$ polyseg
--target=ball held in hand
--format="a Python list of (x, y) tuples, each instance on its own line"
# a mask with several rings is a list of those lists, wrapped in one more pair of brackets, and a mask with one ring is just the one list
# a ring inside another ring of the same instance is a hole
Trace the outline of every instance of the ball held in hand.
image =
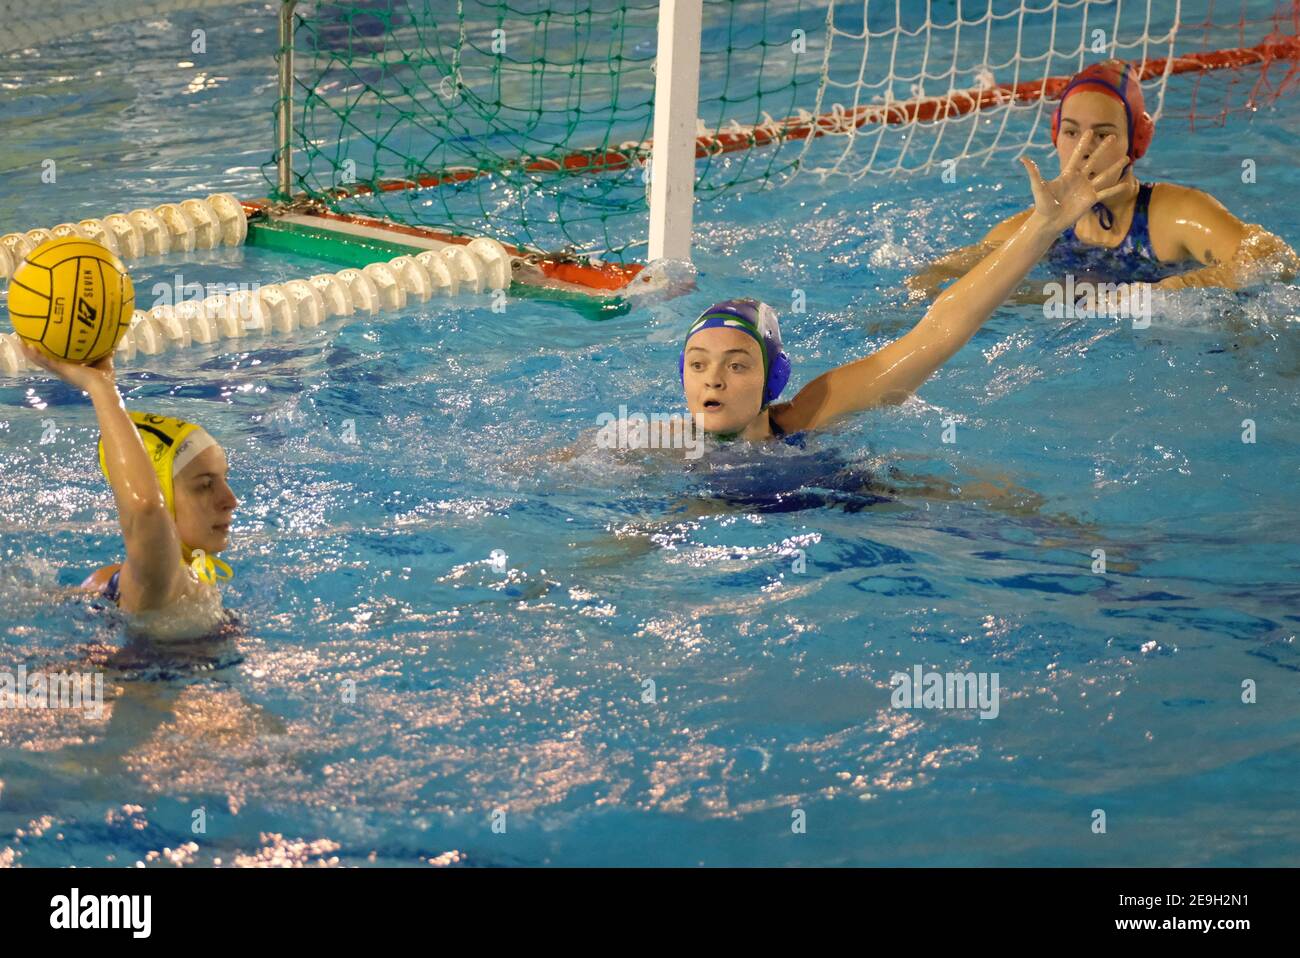
[(128, 328), (134, 311), (134, 287), (121, 261), (102, 244), (77, 237), (62, 237), (43, 242), (24, 259), (10, 278), (8, 304), (11, 321), (16, 332), (25, 340), (53, 357), (89, 365), (112, 353)]

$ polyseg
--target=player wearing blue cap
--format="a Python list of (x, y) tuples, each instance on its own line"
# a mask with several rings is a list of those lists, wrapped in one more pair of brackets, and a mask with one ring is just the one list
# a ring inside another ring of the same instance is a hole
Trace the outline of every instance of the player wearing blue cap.
[(1011, 235), (936, 299), (919, 323), (905, 335), (867, 356), (824, 373), (802, 388), (790, 402), (773, 405), (790, 378), (790, 362), (782, 347), (776, 314), (768, 305), (752, 300), (729, 300), (711, 307), (691, 325), (678, 364), (688, 407), (702, 429), (720, 437), (767, 439), (818, 428), (844, 415), (905, 399), (972, 337), (982, 324), (1016, 287), (1062, 232), (1078, 221), (1089, 209), (1126, 189), (1119, 181), (1128, 161), (1123, 155), (1106, 169), (1096, 168), (1114, 136), (1100, 138), (1091, 130), (1084, 133), (1058, 178), (1045, 182), (1033, 161), (1022, 157), (1030, 178), (1035, 206)]

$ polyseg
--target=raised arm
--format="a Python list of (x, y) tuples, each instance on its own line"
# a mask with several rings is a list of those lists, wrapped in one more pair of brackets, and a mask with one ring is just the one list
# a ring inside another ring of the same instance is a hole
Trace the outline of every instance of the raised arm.
[(137, 597), (132, 606), (137, 611), (166, 606), (176, 599), (186, 584), (179, 536), (147, 453), (117, 390), (111, 355), (89, 366), (60, 361), (24, 343), (23, 347), (28, 360), (89, 394), (96, 411), (126, 550), (126, 560), (122, 575), (123, 594)]
[(1102, 145), (1091, 131), (1083, 136), (1059, 178), (1046, 183), (1032, 160), (1022, 158), (1030, 179), (1036, 205), (1007, 241), (989, 253), (973, 269), (942, 293), (913, 330), (869, 356), (826, 373), (809, 383), (788, 405), (774, 408), (772, 414), (785, 432), (818, 427), (842, 415), (905, 399), (966, 343), (1050, 247), (1056, 236), (1096, 203), (1121, 192), (1117, 181), (1127, 160), (1123, 158), (1104, 171), (1094, 172), (1092, 160)]

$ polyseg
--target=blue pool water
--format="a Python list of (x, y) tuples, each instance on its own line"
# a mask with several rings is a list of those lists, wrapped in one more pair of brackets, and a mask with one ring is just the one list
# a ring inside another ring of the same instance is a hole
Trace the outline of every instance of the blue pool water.
[[(592, 440), (601, 412), (677, 409), (676, 344), (690, 317), (725, 295), (758, 295), (779, 308), (798, 385), (903, 333), (924, 311), (900, 290), (909, 272), (1027, 202), (1019, 170), (987, 167), (959, 176), (796, 184), (781, 193), (722, 195), (696, 222), (697, 290), (594, 324), (562, 304), (513, 300), (500, 315), (485, 297), (438, 301), (366, 322), (334, 323), (240, 352), (219, 345), (133, 360), (118, 376), (127, 403), (201, 421), (228, 449), (239, 506), (225, 603), (240, 619), (218, 642), (159, 655), (130, 641), (113, 618), (59, 592), (122, 550), (111, 497), (94, 465), (95, 418), (83, 396), (47, 379), (0, 380), (0, 667), (106, 669), (110, 699), (101, 718), (68, 711), (0, 710), (0, 865), (524, 864), (1287, 865), (1300, 855), (1300, 620), (1295, 493), (1300, 460), (1300, 286), (1159, 295), (1149, 330), (1110, 320), (1046, 321), (1037, 306), (1006, 306), (916, 398), (795, 446), (714, 450), (692, 468), (610, 454)], [(192, 20), (179, 17), (1, 57), (0, 232), (223, 190), (262, 196), (266, 145), (248, 136), (247, 102), (267, 103), (274, 85), (260, 3), (207, 12), (212, 66), (176, 68)], [(1248, 121), (1155, 137), (1145, 176), (1207, 188), (1239, 215), (1300, 244), (1293, 146), (1300, 100), (1292, 96)], [(892, 672), (996, 672), (1002, 693), (999, 715), (890, 708)], [(319, 265), (248, 249), (133, 266), (136, 283), (273, 281), (315, 272)], [(59, 159), (58, 184), (40, 183), (40, 159)], [(1257, 161), (1257, 183), (1241, 183), (1242, 158)], [(1092, 574), (1093, 550), (1105, 549), (1107, 573)], [(793, 290), (805, 291), (807, 312), (791, 312)], [(1106, 811), (1106, 834), (1092, 832), (1094, 809)], [(990, 502), (985, 484), (1012, 489)]]

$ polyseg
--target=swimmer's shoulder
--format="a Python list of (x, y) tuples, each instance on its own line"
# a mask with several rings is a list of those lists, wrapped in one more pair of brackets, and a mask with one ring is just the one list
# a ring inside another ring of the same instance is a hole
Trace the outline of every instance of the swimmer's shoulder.
[(1000, 244), (1008, 240), (1033, 212), (1033, 208), (1027, 208), (995, 225), (983, 238), (982, 243), (987, 244)]
[(807, 404), (800, 405), (797, 395), (794, 400), (774, 405), (769, 408), (769, 424), (772, 440), (785, 441), (815, 428)]
[(1167, 219), (1171, 221), (1190, 214), (1210, 214), (1237, 220), (1223, 203), (1212, 195), (1202, 190), (1170, 182), (1160, 182), (1152, 184), (1148, 213), (1151, 218)]
[(1152, 185), (1148, 209), (1149, 228), (1153, 246), (1158, 257), (1163, 261), (1174, 261), (1187, 258), (1197, 258), (1193, 241), (1205, 236), (1205, 230), (1237, 236), (1244, 225), (1218, 199), (1205, 191), (1175, 183), (1161, 182)]
[(1201, 190), (1173, 182), (1161, 181), (1143, 184), (1150, 187), (1149, 212), (1154, 213), (1158, 210), (1171, 209), (1175, 210), (1185, 204), (1199, 205), (1207, 201), (1220, 205), (1215, 198)]
[(108, 584), (114, 574), (122, 568), (122, 564), (118, 563), (101, 567), (87, 577), (82, 583), (80, 588), (98, 593), (103, 591)]

